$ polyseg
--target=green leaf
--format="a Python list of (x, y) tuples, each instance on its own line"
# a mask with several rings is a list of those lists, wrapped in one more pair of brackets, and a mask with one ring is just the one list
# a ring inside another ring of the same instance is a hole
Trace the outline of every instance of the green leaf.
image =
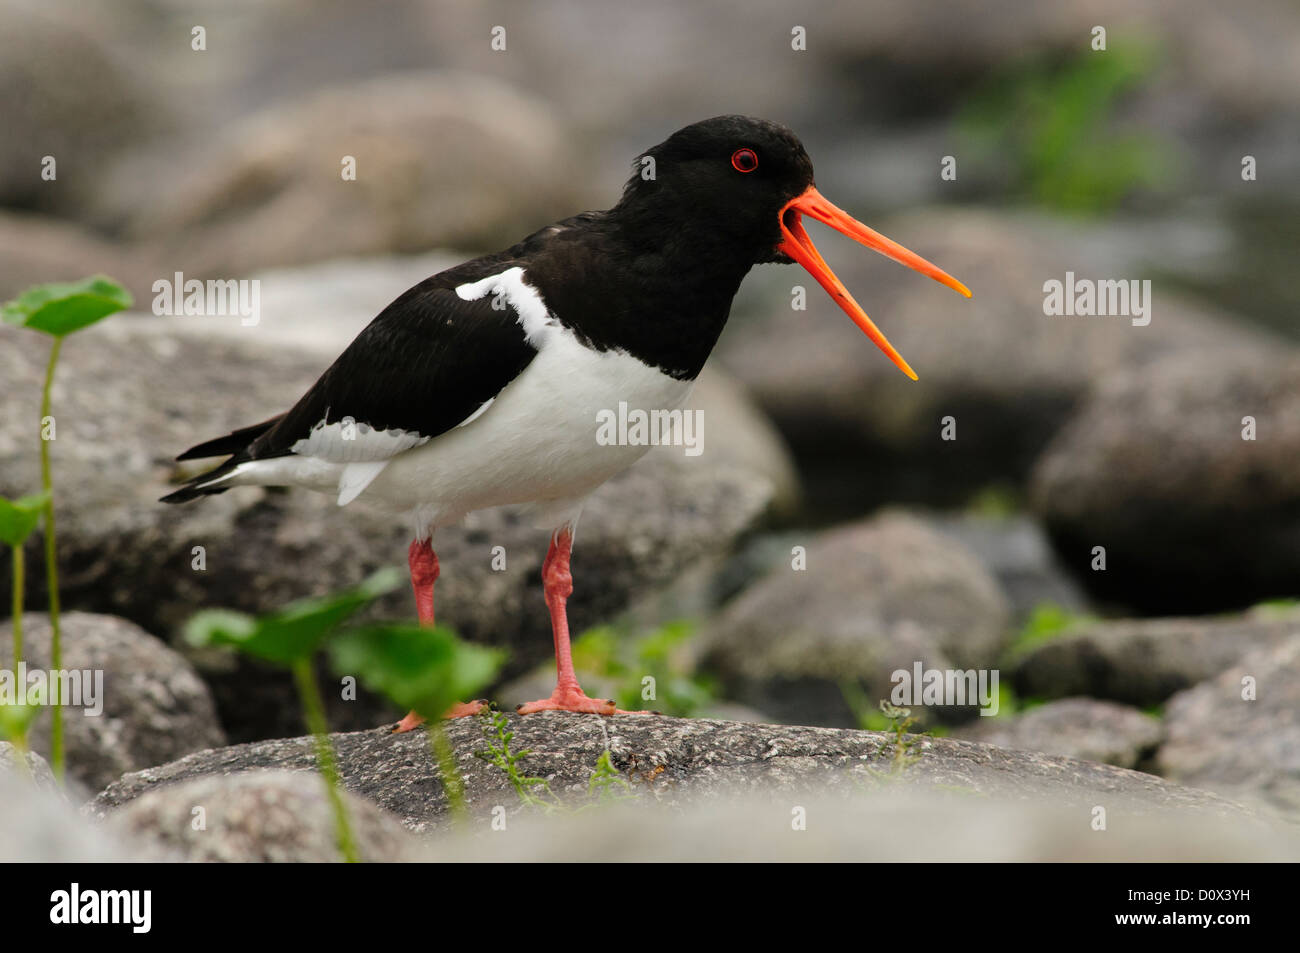
[(0, 703), (0, 737), (16, 744), (25, 738), (41, 709), (37, 706), (23, 703), (17, 704), (8, 704)]
[(133, 302), (132, 295), (107, 276), (97, 275), (79, 281), (39, 285), (28, 289), (0, 309), (0, 316), (7, 323), (40, 331), (56, 336), (64, 336), (95, 323), (107, 316), (130, 307)]
[(21, 545), (39, 523), (42, 512), (49, 498), (49, 493), (40, 493), (19, 498), (13, 501), (0, 496), (0, 542), (15, 547)]
[(202, 647), (229, 646), (243, 653), (277, 664), (286, 666), (312, 655), (328, 635), (357, 611), (376, 598), (396, 588), (402, 582), (398, 570), (387, 569), (377, 572), (357, 586), (329, 596), (296, 602), (282, 610), (258, 618), (226, 610), (212, 610), (201, 612), (192, 617), (185, 627), (185, 637), (191, 644)]
[(438, 719), (457, 701), (469, 699), (493, 681), (504, 659), (504, 653), (470, 644), (459, 639), (449, 629), (408, 624), (393, 624), (361, 627), (343, 632), (329, 642), (329, 650), (334, 670), (340, 675), (353, 675), (367, 687), (384, 695), (401, 708), (413, 710), (430, 720)]

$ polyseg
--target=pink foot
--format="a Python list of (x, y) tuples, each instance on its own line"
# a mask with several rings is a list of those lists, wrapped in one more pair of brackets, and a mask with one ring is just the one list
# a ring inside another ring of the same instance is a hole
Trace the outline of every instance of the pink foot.
[(590, 698), (578, 687), (563, 689), (557, 686), (551, 697), (516, 706), (517, 714), (524, 715), (549, 710), (555, 710), (605, 715), (624, 714), (656, 714), (648, 711), (627, 711), (615, 708), (613, 700)]
[[(475, 715), (487, 708), (489, 703), (484, 699), (454, 704), (443, 716), (444, 720)], [(404, 733), (419, 727), (425, 723), (425, 719), (412, 710), (403, 718), (393, 730), (393, 733)]]
[(523, 715), (548, 710), (555, 710), (606, 715), (615, 714), (617, 710), (612, 700), (590, 698), (576, 685), (570, 688), (557, 687), (550, 697), (517, 706), (517, 713)]

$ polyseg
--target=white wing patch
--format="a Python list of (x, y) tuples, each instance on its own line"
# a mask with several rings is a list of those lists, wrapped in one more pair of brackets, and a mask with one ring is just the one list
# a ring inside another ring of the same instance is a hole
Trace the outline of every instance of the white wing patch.
[(488, 295), (513, 308), (524, 331), (526, 341), (539, 350), (553, 330), (560, 327), (558, 321), (552, 316), (538, 291), (523, 281), (524, 269), (518, 265), (499, 274), (486, 277), (477, 281), (463, 284), (455, 288), (456, 294), (463, 300), (469, 301), (476, 300)]
[(293, 453), (337, 463), (374, 462), (387, 460), (404, 451), (427, 442), (431, 438), (412, 431), (397, 429), (377, 430), (365, 423), (358, 423), (349, 417), (327, 424), (324, 418), (313, 426), (307, 437), (298, 440), (289, 448)]
[(298, 440), (290, 448), (294, 455), (342, 465), (338, 478), (338, 505), (343, 506), (355, 499), (383, 470), (393, 457), (429, 441), (430, 437), (397, 428), (378, 430), (365, 423), (357, 422), (350, 416), (328, 424), (324, 418), (313, 426), (307, 437)]

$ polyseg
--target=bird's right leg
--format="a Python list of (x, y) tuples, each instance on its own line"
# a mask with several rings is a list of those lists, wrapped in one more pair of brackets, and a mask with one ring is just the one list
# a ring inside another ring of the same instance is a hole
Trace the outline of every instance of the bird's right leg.
[[(408, 562), (419, 622), (428, 626), (434, 626), (434, 585), (440, 573), (440, 567), (430, 539), (417, 539), (411, 543), (408, 553)], [(443, 717), (452, 718), (476, 714), (486, 706), (486, 702), (480, 700), (454, 705)], [(412, 710), (396, 725), (395, 733), (410, 731), (424, 723), (424, 718)]]

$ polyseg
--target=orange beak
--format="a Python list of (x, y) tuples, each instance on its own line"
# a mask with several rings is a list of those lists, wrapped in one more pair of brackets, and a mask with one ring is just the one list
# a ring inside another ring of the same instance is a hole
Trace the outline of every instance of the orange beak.
[(784, 239), (776, 248), (804, 267), (870, 339), (911, 379), (916, 380), (917, 375), (876, 326), (822, 258), (803, 227), (801, 216), (806, 214), (878, 252), (952, 288), (968, 298), (972, 296), (966, 286), (931, 263), (856, 220), (824, 198), (815, 187), (809, 186), (807, 190), (785, 205), (781, 212), (781, 232)]

